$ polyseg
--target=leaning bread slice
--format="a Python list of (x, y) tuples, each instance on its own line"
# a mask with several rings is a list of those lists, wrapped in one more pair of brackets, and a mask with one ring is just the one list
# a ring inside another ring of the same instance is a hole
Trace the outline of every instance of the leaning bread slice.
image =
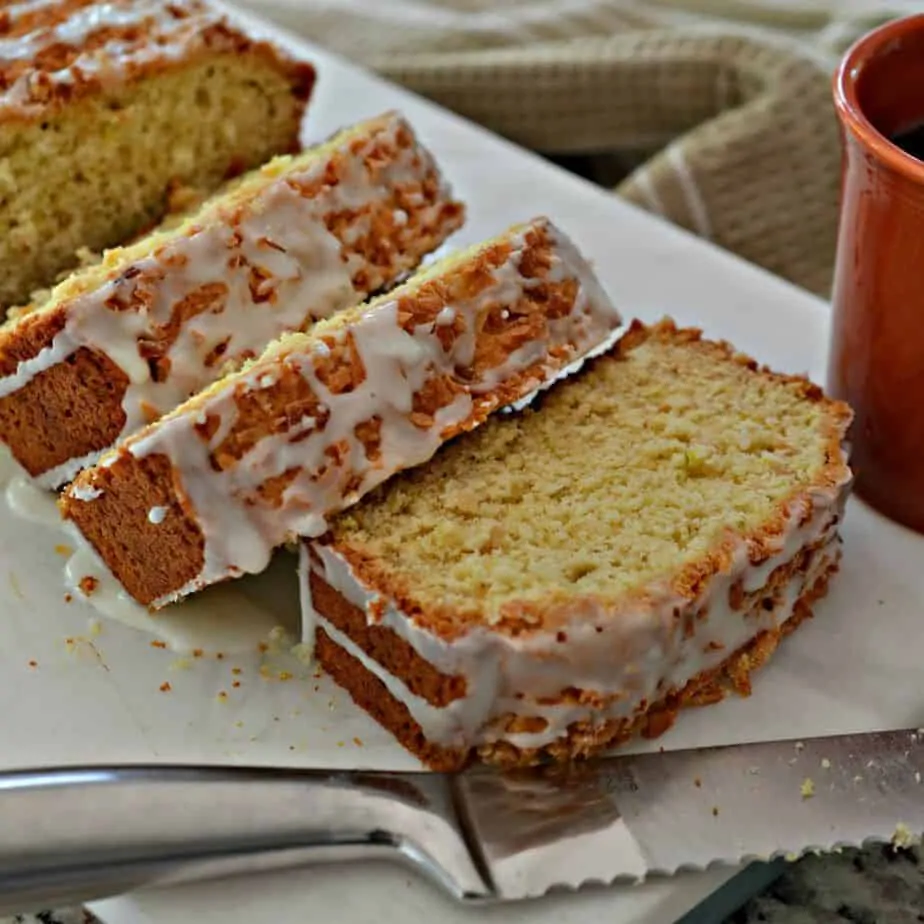
[(47, 302), (0, 329), (0, 435), (22, 467), (51, 487), (62, 484), (114, 443), (173, 408), (227, 371), (227, 366), (256, 356), (275, 338), (353, 305), (412, 269), (462, 223), (463, 214), (433, 160), (401, 116), (392, 112), (344, 131), (326, 143), (299, 156), (278, 158), (209, 202), (182, 224), (108, 253), (103, 263), (75, 274), (53, 290)]
[(838, 565), (840, 520), (851, 477), (842, 444), (851, 413), (804, 379), (775, 375), (720, 344), (664, 322), (649, 329), (636, 323), (613, 350), (587, 364), (575, 378), (558, 383), (533, 410), (500, 416), (442, 449), (430, 463), (399, 476), (332, 521), (331, 533), (302, 549), (303, 631), (316, 645), (317, 660), (356, 701), (424, 762), (441, 769), (458, 768), (475, 757), (505, 765), (585, 756), (641, 733), (651, 736), (669, 727), (679, 707), (716, 701), (728, 686), (746, 693), (749, 673), (772, 653), (780, 638), (806, 617)]
[(481, 423), (491, 411), (530, 394), (617, 329), (620, 317), (573, 245), (547, 219), (538, 219), (434, 264), (391, 293), (318, 324), (307, 334), (291, 334), (270, 347), (258, 361), (217, 383), (117, 448), (95, 467), (84, 471), (62, 496), (62, 508), (122, 585), (138, 602), (156, 607), (217, 581), (265, 568), (273, 548), (298, 536), (323, 534), (327, 516), (349, 505), (394, 473), (428, 460), (444, 440)]

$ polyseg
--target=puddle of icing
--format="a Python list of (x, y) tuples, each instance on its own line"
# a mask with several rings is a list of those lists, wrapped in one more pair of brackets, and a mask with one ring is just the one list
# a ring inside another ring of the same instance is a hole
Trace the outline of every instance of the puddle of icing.
[(61, 526), (61, 519), (57, 504), (57, 494), (40, 487), (29, 479), (24, 473), (14, 472), (5, 481), (5, 496), (7, 506), (11, 513), (24, 520), (53, 528)]
[[(277, 554), (269, 566), (262, 574), (212, 586), (177, 603), (153, 612), (133, 600), (85, 543), (81, 543), (65, 565), (65, 581), (74, 598), (83, 599), (103, 616), (156, 636), (177, 653), (189, 653), (197, 650), (230, 654), (255, 651), (277, 626), (290, 635), (298, 636), (299, 606), (295, 556), (283, 551)], [(91, 578), (92, 592), (87, 596), (80, 588)], [(71, 546), (75, 541), (72, 533), (68, 533)]]
[[(56, 494), (40, 487), (25, 475), (4, 447), (0, 447), (0, 480), (7, 509), (18, 518), (50, 529), (49, 543), (57, 547), (77, 548), (65, 563), (62, 593), (66, 590), (95, 609), (100, 615), (154, 636), (179, 653), (189, 653), (197, 650), (230, 654), (254, 651), (279, 626), (285, 635), (298, 637), (300, 616), (295, 555), (285, 551), (277, 552), (268, 568), (261, 574), (214, 586), (154, 613), (150, 612), (131, 598), (80, 536), (60, 519)], [(80, 588), (90, 577), (93, 591), (88, 595)]]

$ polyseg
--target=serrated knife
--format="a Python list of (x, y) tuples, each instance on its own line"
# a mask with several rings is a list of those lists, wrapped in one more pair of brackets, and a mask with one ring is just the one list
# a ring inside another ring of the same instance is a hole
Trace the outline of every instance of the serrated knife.
[(454, 774), (164, 766), (132, 766), (36, 770), (0, 774), (0, 914), (99, 899), (138, 889), (307, 863), (392, 857), (415, 867), (460, 900), (471, 902), (518, 900), (594, 882), (636, 881), (718, 863), (733, 864), (879, 840), (902, 842), (924, 830), (924, 731), (905, 730), (613, 757), (577, 765), (501, 773), (484, 769)]

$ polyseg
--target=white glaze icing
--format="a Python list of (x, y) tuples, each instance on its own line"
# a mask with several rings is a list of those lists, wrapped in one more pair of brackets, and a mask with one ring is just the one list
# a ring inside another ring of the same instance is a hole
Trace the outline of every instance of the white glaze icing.
[[(354, 288), (352, 278), (362, 270), (374, 283), (394, 280), (414, 259), (397, 248), (390, 277), (340, 241), (327, 229), (326, 220), (345, 209), (358, 212), (349, 229), (362, 238), (374, 230), (365, 209), (403, 189), (416, 187), (427, 175), (439, 176), (431, 156), (418, 145), (398, 147), (397, 135), (411, 129), (396, 113), (360, 126), (331, 153), (303, 155), (245, 205), (240, 219), (229, 220), (227, 210), (205, 219), (188, 233), (172, 239), (145, 258), (116, 260), (105, 283), (67, 301), (67, 323), (50, 345), (0, 381), (0, 398), (20, 390), (37, 375), (85, 346), (109, 356), (130, 379), (121, 404), (126, 418), (120, 437), (124, 438), (220, 377), (226, 364), (259, 354), (267, 344), (287, 331), (301, 329), (361, 300), (366, 291)], [(143, 344), (165, 328), (182, 302), (207, 286), (219, 287), (206, 310), (186, 319), (165, 355), (170, 370), (157, 382), (142, 351)], [(291, 184), (310, 184), (322, 178), (333, 158), (345, 158), (347, 168), (340, 182), (308, 198)], [(56, 467), (38, 478), (46, 486), (57, 487), (100, 455), (92, 453)], [(451, 195), (444, 182), (438, 199), (417, 216), (426, 228), (439, 228), (438, 211)], [(348, 148), (359, 137), (364, 143), (351, 154)], [(382, 151), (391, 152), (389, 161), (382, 163)], [(112, 311), (111, 304), (131, 307)]]
[[(777, 628), (792, 616), (795, 602), (838, 560), (840, 543), (838, 527), (847, 491), (847, 483), (833, 490), (812, 492), (812, 516), (802, 524), (805, 504), (795, 505), (776, 549), (762, 565), (750, 564), (748, 546), (743, 540), (733, 554), (729, 571), (714, 575), (694, 602), (684, 599), (665, 586), (652, 586), (650, 606), (634, 609), (576, 598), (570, 622), (552, 631), (511, 636), (488, 625), (472, 625), (465, 634), (449, 643), (397, 609), (391, 601), (363, 586), (344, 559), (330, 546), (318, 541), (303, 544), (300, 566), (303, 637), (313, 636), (319, 626), (371, 671), (409, 710), (429, 741), (449, 747), (473, 747), (503, 740), (522, 748), (539, 748), (564, 735), (572, 723), (581, 721), (599, 725), (608, 720), (630, 718), (672, 689), (679, 689), (701, 672), (715, 669), (731, 654), (766, 629)], [(349, 602), (374, 616), (375, 623), (391, 629), (442, 674), (466, 678), (468, 694), (440, 709), (412, 694), (405, 685), (366, 655), (314, 609), (307, 575), (311, 569)], [(820, 544), (806, 573), (793, 576), (768, 610), (759, 604), (747, 613), (733, 609), (729, 593), (738, 582), (747, 593), (758, 593), (776, 569), (789, 563), (803, 548)], [(541, 732), (506, 732), (495, 722), (506, 715), (541, 717), (548, 723)], [(540, 701), (559, 698), (563, 689), (576, 687), (609, 699), (604, 706)], [(703, 611), (704, 618), (693, 620), (693, 635), (684, 633), (685, 615)]]
[[(52, 26), (38, 26), (17, 36), (0, 39), (0, 65), (21, 61), (31, 62), (46, 49), (61, 45), (79, 49), (79, 53), (64, 67), (41, 71), (35, 66), (25, 68), (0, 95), (0, 108), (40, 107), (47, 94), (46, 89), (54, 90), (91, 78), (108, 83), (117, 83), (139, 66), (155, 61), (176, 61), (203, 44), (203, 31), (223, 18), (217, 10), (197, 0), (177, 0), (169, 4), (163, 0), (110, 0), (73, 11), (62, 21)], [(5, 8), (14, 29), (17, 22), (45, 7), (54, 7), (60, 0), (34, 1), (13, 4)], [(114, 33), (94, 48), (82, 48), (86, 40), (103, 29), (118, 29), (137, 26), (139, 35), (130, 39)], [(186, 15), (175, 16), (170, 7)]]
[[(349, 334), (365, 370), (365, 380), (350, 391), (334, 394), (325, 387), (315, 370), (319, 357), (328, 350), (318, 338), (295, 353), (273, 348), (262, 359), (212, 393), (200, 414), (174, 414), (126, 442), (119, 451), (141, 458), (154, 453), (166, 455), (174, 465), (174, 478), (194, 511), (205, 540), (205, 563), (197, 578), (155, 604), (162, 605), (229, 575), (258, 572), (266, 566), (273, 548), (290, 538), (323, 534), (327, 516), (352, 503), (396, 472), (428, 460), (445, 439), (444, 432), (469, 420), (475, 398), (538, 362), (530, 378), (517, 384), (522, 394), (532, 391), (570, 361), (595, 346), (619, 324), (621, 318), (572, 244), (545, 219), (538, 220), (501, 237), (513, 245), (508, 259), (493, 272), (493, 282), (475, 296), (453, 303), (455, 338), (445, 347), (433, 322), (420, 324), (409, 333), (398, 324), (398, 308), (403, 288), (375, 302), (349, 324)], [(414, 398), (429, 381), (469, 365), (475, 356), (477, 323), (490, 306), (515, 304), (527, 290), (543, 281), (520, 275), (520, 261), (535, 228), (542, 228), (554, 244), (549, 280), (573, 279), (580, 285), (570, 314), (550, 321), (544, 331), (468, 384), (450, 404), (439, 409), (430, 423), (411, 420)], [(261, 438), (243, 458), (219, 472), (210, 463), (210, 454), (224, 439), (237, 417), (236, 397), (241, 389), (252, 393), (271, 386), (283, 363), (303, 377), (330, 415), (325, 426), (317, 427), (314, 418), (292, 422), (286, 431)], [(381, 420), (379, 456), (370, 462), (354, 428), (376, 416)], [(264, 482), (285, 473), (295, 473), (276, 507), (261, 502), (256, 492)], [(220, 422), (207, 443), (194, 429), (206, 413)], [(347, 446), (349, 450), (334, 463), (330, 454), (333, 446)], [(552, 347), (564, 348), (566, 356), (554, 358), (548, 354)], [(356, 480), (351, 490), (345, 491), (345, 480), (352, 474)], [(334, 337), (347, 335), (340, 327)], [(69, 496), (79, 501), (73, 487)]]

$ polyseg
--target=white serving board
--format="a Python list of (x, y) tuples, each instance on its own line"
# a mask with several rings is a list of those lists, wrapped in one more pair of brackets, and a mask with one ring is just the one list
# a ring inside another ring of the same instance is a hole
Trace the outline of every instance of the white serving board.
[[(218, 762), (300, 766), (414, 767), (412, 760), (326, 680), (296, 676), (287, 681), (260, 678), (261, 655), (255, 650), (190, 660), (191, 667), (177, 670), (177, 655), (151, 646), (151, 636), (104, 619), (97, 635), (92, 630), (95, 612), (83, 602), (65, 603), (59, 535), (54, 529), (24, 522), (5, 511), (0, 521), (0, 712), (5, 726), (0, 768), (124, 761)], [(454, 243), (475, 241), (536, 213), (549, 214), (594, 261), (602, 280), (627, 317), (653, 320), (665, 313), (724, 338), (781, 370), (823, 376), (827, 331), (827, 306), (794, 287), (625, 204), (527, 153), (333, 57), (260, 25), (264, 31), (292, 44), (317, 63), (321, 77), (306, 129), (315, 140), (343, 125), (392, 107), (402, 109), (435, 152), (469, 209), (469, 221)], [(924, 637), (924, 540), (893, 526), (854, 501), (847, 516), (844, 569), (813, 621), (797, 631), (758, 678), (754, 696), (689, 713), (662, 739), (635, 748), (680, 747), (924, 724), (924, 673), (918, 640)], [(368, 866), (289, 873), (117, 899), (94, 906), (106, 924), (301, 922), (316, 919), (358, 924), (376, 924), (397, 908), (406, 924), (471, 921), (477, 913), (501, 924), (586, 924), (601, 921), (672, 923), (730, 877), (731, 870), (716, 870), (632, 888), (606, 890), (475, 913), (455, 905), (401, 869)], [(297, 624), (293, 574), (284, 562), (279, 580), (251, 586), (268, 623)], [(214, 605), (219, 610), (235, 610), (244, 603), (237, 590)], [(272, 670), (299, 668), (270, 659)]]

